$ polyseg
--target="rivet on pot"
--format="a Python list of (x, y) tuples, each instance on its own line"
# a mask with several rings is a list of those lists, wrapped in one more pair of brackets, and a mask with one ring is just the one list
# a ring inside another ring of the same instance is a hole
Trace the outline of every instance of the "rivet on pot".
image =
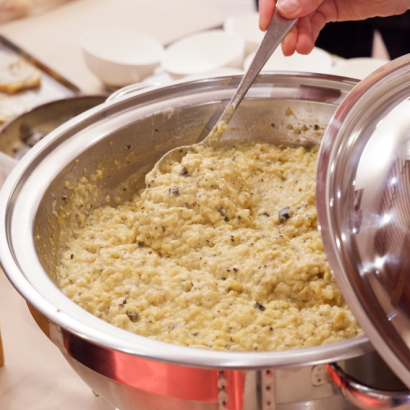
[(261, 384), (262, 406), (262, 410), (273, 410), (275, 407), (275, 401), (276, 403), (275, 396), (275, 374), (273, 370), (267, 370), (261, 372)]
[(329, 376), (325, 365), (321, 364), (322, 365), (317, 365), (312, 367), (311, 376), (311, 382), (313, 386), (319, 386), (325, 384), (329, 382)]

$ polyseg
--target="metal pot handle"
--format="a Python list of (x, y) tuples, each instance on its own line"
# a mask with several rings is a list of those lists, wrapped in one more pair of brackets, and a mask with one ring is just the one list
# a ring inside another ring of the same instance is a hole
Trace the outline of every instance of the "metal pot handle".
[(137, 84), (132, 84), (119, 89), (113, 93), (107, 98), (106, 102), (110, 102), (121, 98), (126, 95), (142, 90), (146, 88), (152, 87), (159, 84), (139, 83), (135, 83)]
[(364, 410), (385, 409), (404, 409), (404, 406), (410, 404), (410, 390), (398, 391), (388, 391), (378, 390), (361, 384), (346, 374), (344, 372), (339, 366), (334, 363), (326, 365), (329, 374), (334, 383), (341, 388), (343, 394), (350, 402), (359, 408)]

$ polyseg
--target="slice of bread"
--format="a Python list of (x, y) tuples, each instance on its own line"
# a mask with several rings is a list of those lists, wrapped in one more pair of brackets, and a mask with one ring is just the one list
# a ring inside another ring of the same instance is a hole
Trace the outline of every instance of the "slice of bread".
[(21, 90), (40, 86), (41, 82), (41, 72), (34, 66), (21, 57), (4, 50), (0, 50), (0, 91), (9, 94), (13, 94)]

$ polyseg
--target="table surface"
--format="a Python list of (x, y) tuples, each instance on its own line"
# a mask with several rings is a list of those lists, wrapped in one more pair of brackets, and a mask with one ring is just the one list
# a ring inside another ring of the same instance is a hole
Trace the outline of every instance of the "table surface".
[[(78, 40), (81, 32), (91, 27), (106, 26), (118, 26), (134, 28), (145, 33), (152, 35), (165, 45), (190, 33), (221, 26), (227, 15), (226, 10), (216, 5), (223, 0), (171, 0), (75, 0), (67, 3), (46, 13), (0, 25), (0, 33), (67, 78), (87, 93), (98, 93), (104, 90), (99, 80), (87, 69), (83, 60)], [(0, 269), (0, 324), (5, 356), (5, 366), (0, 369), (0, 410), (112, 410), (112, 406), (95, 396), (87, 385), (77, 376), (51, 341), (42, 333), (33, 320), (25, 302), (8, 281), (4, 273)]]
[(3, 272), (0, 269), (0, 322), (5, 358), (5, 366), (0, 369), (0, 409), (9, 410), (110, 410), (114, 408), (94, 395), (91, 390), (77, 375), (68, 364), (58, 349), (40, 330), (31, 315), (24, 300), (12, 286)]

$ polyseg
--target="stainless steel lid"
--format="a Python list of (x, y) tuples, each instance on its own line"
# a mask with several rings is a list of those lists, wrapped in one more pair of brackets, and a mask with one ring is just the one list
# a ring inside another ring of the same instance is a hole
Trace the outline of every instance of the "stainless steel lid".
[(376, 349), (406, 385), (410, 387), (410, 136), (410, 55), (396, 60), (384, 66), (356, 86), (337, 109), (323, 139), (318, 167), (317, 200), (319, 220), (326, 251), (337, 281), (350, 307)]

